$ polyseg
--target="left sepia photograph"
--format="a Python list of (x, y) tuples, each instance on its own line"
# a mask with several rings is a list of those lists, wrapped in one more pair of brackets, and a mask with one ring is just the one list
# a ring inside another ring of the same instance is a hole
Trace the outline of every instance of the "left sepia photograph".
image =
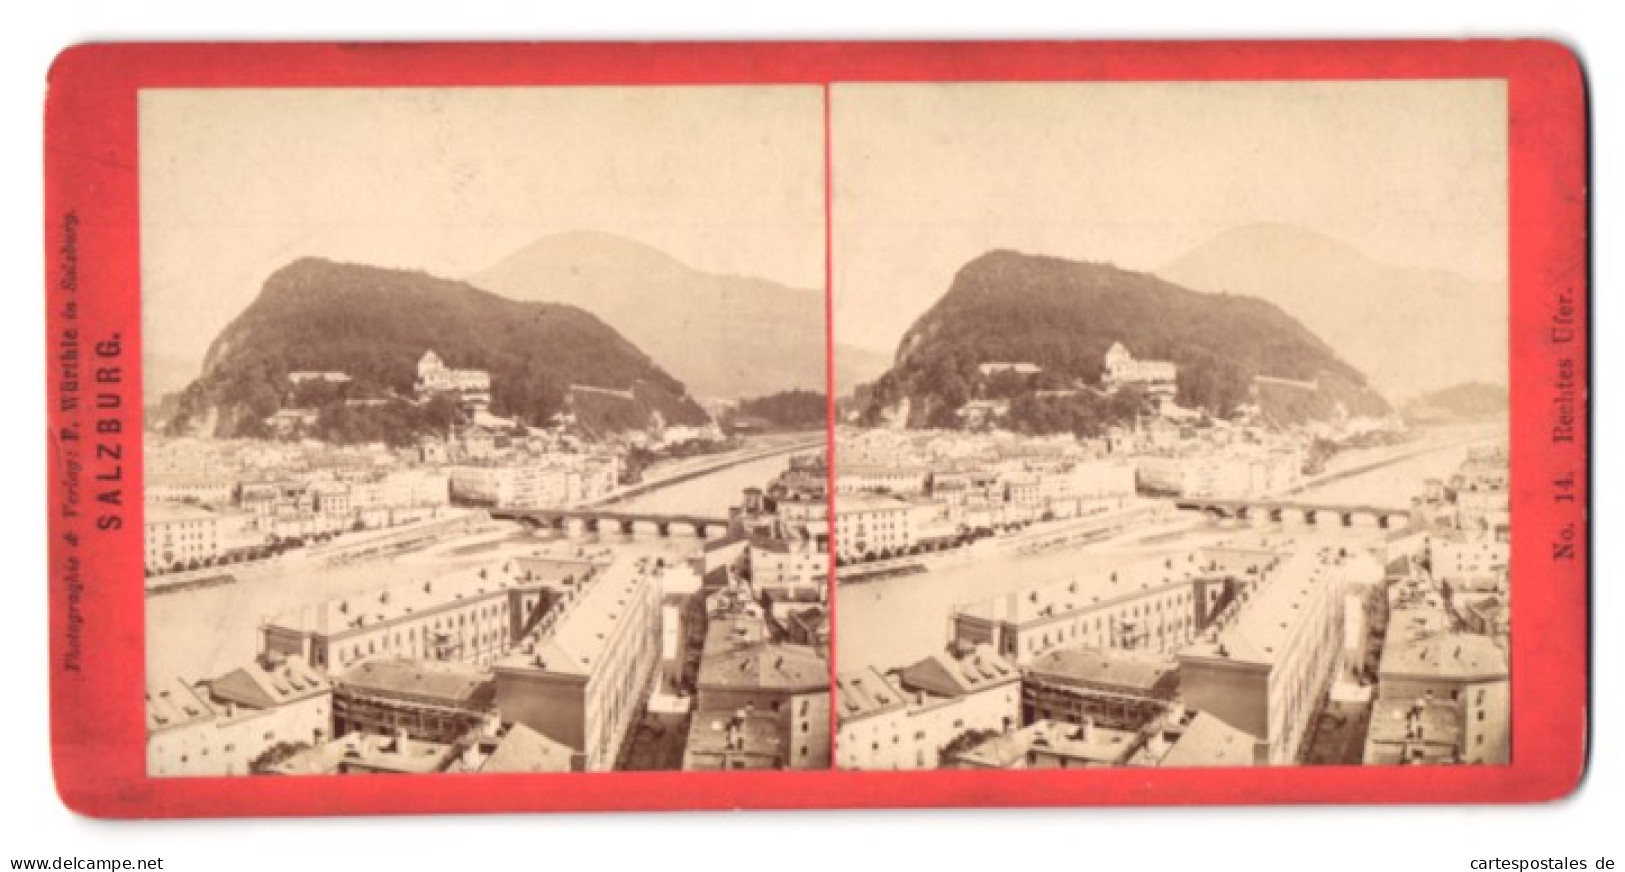
[(143, 89), (138, 99), (143, 398), (147, 775), (151, 777), (333, 774), (829, 768), (830, 762), (829, 555), (824, 107), (821, 87)]

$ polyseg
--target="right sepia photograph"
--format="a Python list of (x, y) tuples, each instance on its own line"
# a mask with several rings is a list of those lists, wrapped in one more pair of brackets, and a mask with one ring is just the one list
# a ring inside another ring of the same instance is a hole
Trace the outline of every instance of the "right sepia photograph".
[(1507, 764), (1510, 756), (1510, 546), (1508, 423), (1508, 114), (1504, 80), (915, 84), (833, 84), (829, 94), (834, 391), (835, 766), (855, 770), (1189, 767), (1314, 764)]

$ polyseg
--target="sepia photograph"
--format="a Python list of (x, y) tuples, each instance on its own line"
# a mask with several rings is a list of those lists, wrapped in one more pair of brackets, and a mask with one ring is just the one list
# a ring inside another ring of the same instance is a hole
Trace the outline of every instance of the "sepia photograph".
[(1574, 795), (1590, 765), (1590, 405), (1585, 78), (1571, 51), (1546, 41), (500, 43), (94, 44), (60, 53), (45, 98), (46, 433), (50, 777), (68, 814), (114, 818), (820, 809), (1024, 809), (1207, 805), (1537, 803)]
[(653, 87), (146, 89), (139, 93), (147, 770), (149, 777), (828, 768), (830, 761), (824, 151), (822, 88), (803, 86)]
[(1502, 79), (1435, 81), (840, 84), (831, 87), (833, 322), (835, 365), (836, 767), (847, 770), (990, 769), (1508, 763), (1511, 749), (1508, 278), (1508, 94)]

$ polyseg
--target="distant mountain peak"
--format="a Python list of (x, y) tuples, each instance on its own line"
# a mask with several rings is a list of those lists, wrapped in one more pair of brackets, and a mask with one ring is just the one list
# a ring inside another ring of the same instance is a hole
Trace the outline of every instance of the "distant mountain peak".
[(597, 230), (545, 235), (473, 277), (470, 281), (514, 299), (563, 303), (590, 311), (630, 339), (700, 396), (718, 398), (761, 396), (793, 388), (825, 390), (825, 320), (823, 291), (791, 288), (765, 279), (707, 273), (643, 243)]
[(675, 273), (692, 273), (696, 271), (673, 256), (645, 243), (613, 233), (591, 230), (572, 230), (545, 235), (518, 249), (485, 273), (500, 269), (504, 264), (534, 269), (551, 267), (586, 273), (609, 270), (619, 273), (642, 274), (670, 272)]
[[(1315, 332), (1390, 395), (1413, 395), (1460, 382), (1506, 380), (1506, 283), (1480, 282), (1443, 270), (1384, 264), (1349, 244), (1321, 232), (1291, 225), (1266, 223), (1238, 226), (1219, 233), (1156, 272), (1158, 276), (1192, 289), (1250, 295), (1276, 304)], [(1439, 355), (1439, 330), (1448, 327), (1452, 338), (1450, 355)]]

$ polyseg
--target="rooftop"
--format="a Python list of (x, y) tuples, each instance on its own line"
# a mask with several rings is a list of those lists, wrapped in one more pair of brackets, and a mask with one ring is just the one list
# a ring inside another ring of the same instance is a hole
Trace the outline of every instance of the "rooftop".
[(1095, 572), (1043, 583), (1018, 591), (961, 606), (956, 610), (958, 614), (990, 621), (1023, 624), (1085, 611), (1125, 598), (1144, 594), (1211, 575), (1207, 562), (1199, 559), (1199, 552), (1193, 551), (1181, 558), (1158, 558), (1144, 561), (1112, 571)]
[(783, 643), (764, 643), (756, 646), (748, 646), (718, 654), (711, 654), (709, 648), (700, 666), (697, 683), (702, 690), (749, 688), (803, 693), (827, 691), (829, 684), (829, 664), (810, 647)]
[(216, 699), (259, 709), (267, 709), (330, 691), (331, 682), (296, 655), (268, 668), (258, 663), (251, 663), (233, 670), (206, 683), (209, 694)]
[(1152, 651), (1075, 647), (1048, 651), (1034, 659), (1026, 669), (1030, 676), (1061, 684), (1095, 686), (1143, 695), (1151, 694), (1171, 678), (1177, 679), (1178, 659)]
[(766, 641), (768, 636), (766, 622), (758, 610), (748, 614), (734, 614), (711, 617), (707, 623), (703, 650), (707, 655), (720, 654), (728, 651), (758, 646)]
[(752, 533), (749, 542), (751, 548), (757, 550), (783, 554), (788, 554), (791, 550), (791, 545), (789, 541), (757, 533)]
[(289, 630), (317, 635), (336, 636), (407, 618), (414, 615), (464, 605), (472, 599), (502, 595), (508, 589), (522, 585), (509, 571), (512, 564), (494, 563), (485, 566), (448, 573), (423, 582), (393, 585), (283, 612), (270, 619), (269, 625)]
[(498, 667), (539, 669), (546, 672), (586, 677), (592, 676), (622, 617), (634, 610), (650, 585), (659, 585), (661, 573), (647, 556), (623, 555), (557, 606), (556, 617), (543, 620), (537, 631), (512, 653), (498, 661)]
[(1091, 725), (1086, 727), (1049, 720), (1040, 720), (1014, 731), (990, 739), (958, 755), (956, 761), (973, 766), (992, 768), (1014, 768), (1025, 764), (1030, 753), (1040, 753), (1096, 765), (1116, 765), (1127, 759), (1138, 745), (1138, 736), (1134, 732)]
[[(1378, 699), (1374, 703), (1367, 735), (1367, 762), (1403, 762), (1402, 748), (1426, 748), (1425, 755), (1429, 760), (1454, 755), (1462, 743), (1462, 726), (1459, 712), (1453, 704), (1416, 702), (1396, 699)], [(1394, 746), (1386, 755), (1378, 748), (1374, 756), (1372, 746)]]
[(843, 463), (838, 468), (838, 475), (845, 476), (876, 475), (923, 476), (930, 471), (928, 466), (897, 463), (867, 462)]
[(286, 775), (306, 775), (331, 774), (354, 769), (377, 772), (423, 774), (443, 771), (456, 757), (457, 749), (453, 745), (412, 739), (405, 737), (371, 735), (363, 733), (351, 733), (318, 747), (302, 750), (274, 767), (273, 772)]
[(1467, 681), (1492, 681), (1508, 678), (1507, 654), (1488, 636), (1463, 632), (1443, 632), (1384, 646), (1380, 669), (1381, 676), (1419, 676)]
[(435, 661), (406, 659), (369, 660), (335, 678), (339, 688), (374, 694), (428, 698), (451, 706), (464, 707), (479, 704), (490, 696), (492, 688), (490, 675)]
[(216, 715), (214, 708), (205, 700), (200, 692), (177, 677), (149, 685), (146, 691), (147, 731), (151, 733), (193, 725), (212, 720)]
[(861, 671), (837, 675), (836, 690), (838, 706), (837, 717), (842, 722), (860, 719), (906, 708), (906, 695), (873, 667)]
[(220, 513), (182, 503), (156, 503), (147, 505), (144, 510), (144, 523), (148, 524), (187, 521), (202, 521), (219, 519)]
[(776, 717), (766, 714), (745, 714), (741, 712), (699, 711), (693, 715), (684, 754), (684, 769), (754, 769), (777, 768), (783, 764), (783, 742)]
[(903, 687), (910, 690), (921, 690), (937, 696), (956, 698), (1021, 680), (1020, 670), (998, 655), (991, 645), (981, 644), (962, 657), (957, 659), (939, 652), (898, 670), (898, 678)]
[(614, 561), (610, 551), (559, 551), (555, 549), (534, 554), (521, 554), (512, 557), (513, 573), (516, 578), (527, 581), (548, 581), (553, 582), (582, 577), (595, 568), (607, 567)]
[(911, 503), (901, 497), (890, 495), (859, 492), (838, 496), (836, 503), (837, 517), (868, 511), (899, 511), (907, 509)]
[(1218, 718), (1204, 712), (1198, 713), (1162, 759), (1160, 765), (1171, 767), (1195, 767), (1253, 765), (1257, 760), (1255, 753), (1257, 741), (1251, 734), (1228, 725)]
[(1332, 546), (1306, 546), (1292, 553), (1256, 587), (1251, 597), (1241, 606), (1234, 620), (1220, 631), (1216, 640), (1199, 642), (1181, 652), (1181, 657), (1217, 658), (1271, 665), (1288, 652), (1292, 640), (1317, 597), (1339, 594), (1341, 585), (1350, 581), (1376, 581), (1381, 579), (1383, 568), (1373, 557), (1355, 550), (1342, 551)]
[(788, 617), (791, 622), (810, 633), (816, 633), (826, 631), (829, 625), (829, 616), (827, 611), (819, 606), (813, 606), (808, 608), (792, 611)]
[(567, 772), (573, 769), (574, 750), (520, 723), (514, 723), (478, 770), (485, 773), (518, 773)]

